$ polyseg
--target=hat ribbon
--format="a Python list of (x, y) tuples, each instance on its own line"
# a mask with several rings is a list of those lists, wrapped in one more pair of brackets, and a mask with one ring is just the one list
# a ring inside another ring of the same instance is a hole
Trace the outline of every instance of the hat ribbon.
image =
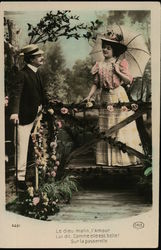
[(26, 53), (23, 54), (30, 55), (31, 55), (36, 52), (39, 51), (39, 48), (37, 48), (33, 50)]

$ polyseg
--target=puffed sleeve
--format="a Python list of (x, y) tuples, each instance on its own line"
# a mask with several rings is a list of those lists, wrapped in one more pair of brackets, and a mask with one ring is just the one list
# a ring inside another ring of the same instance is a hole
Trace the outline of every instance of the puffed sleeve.
[(99, 69), (99, 64), (97, 61), (94, 66), (93, 66), (91, 70), (91, 74), (93, 75), (93, 83), (98, 87), (96, 88), (100, 88), (99, 73), (98, 75)]
[(121, 73), (122, 73), (129, 77), (130, 83), (132, 83), (133, 79), (132, 75), (130, 73), (128, 67), (128, 63), (126, 59), (123, 59), (120, 63), (119, 65)]
[(91, 71), (92, 75), (93, 75), (99, 72), (99, 63), (97, 61), (93, 67), (92, 67)]

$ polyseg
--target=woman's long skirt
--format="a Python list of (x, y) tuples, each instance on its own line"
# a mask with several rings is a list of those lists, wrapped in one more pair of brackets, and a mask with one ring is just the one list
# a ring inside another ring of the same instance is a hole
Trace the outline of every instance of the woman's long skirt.
[[(134, 165), (140, 163), (140, 160), (135, 156), (122, 151), (116, 147), (111, 145), (106, 141), (102, 140), (97, 143), (96, 148), (96, 164), (100, 165), (115, 166), (125, 166)], [(113, 138), (117, 141), (119, 141), (126, 144), (126, 145), (131, 147), (142, 153), (143, 151), (141, 144), (140, 138), (137, 130), (135, 120), (127, 125), (113, 133), (111, 136)], [(133, 111), (122, 111), (121, 108), (115, 108), (115, 106), (113, 111), (109, 111), (106, 109), (100, 109), (99, 114), (99, 132), (107, 132), (109, 128), (117, 124), (129, 116), (133, 114)], [(109, 91), (109, 92), (102, 91), (101, 96), (101, 102), (111, 103), (125, 102), (129, 102), (128, 97), (123, 87), (119, 85), (119, 87)]]

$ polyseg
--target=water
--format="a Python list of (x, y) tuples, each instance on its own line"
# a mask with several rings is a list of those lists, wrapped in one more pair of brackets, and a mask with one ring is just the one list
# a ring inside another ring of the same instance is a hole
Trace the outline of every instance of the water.
[(59, 213), (50, 218), (52, 220), (65, 222), (74, 221), (96, 221), (113, 220), (122, 218), (126, 218), (139, 215), (139, 214), (147, 212), (151, 210), (151, 202), (143, 196), (139, 195), (137, 189), (133, 186), (126, 188), (123, 186), (122, 188), (114, 185), (116, 183), (113, 183), (113, 187), (109, 186), (105, 187), (97, 187), (88, 185), (84, 188), (82, 188), (79, 192), (74, 194), (69, 204), (61, 205)]

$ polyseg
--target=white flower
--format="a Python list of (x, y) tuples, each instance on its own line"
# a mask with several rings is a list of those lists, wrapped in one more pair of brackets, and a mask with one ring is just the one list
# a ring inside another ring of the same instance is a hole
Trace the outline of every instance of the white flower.
[(32, 198), (34, 195), (34, 188), (32, 187), (28, 187), (27, 191), (28, 191), (29, 194)]
[(52, 116), (54, 114), (54, 110), (52, 109), (48, 109), (48, 111)]

